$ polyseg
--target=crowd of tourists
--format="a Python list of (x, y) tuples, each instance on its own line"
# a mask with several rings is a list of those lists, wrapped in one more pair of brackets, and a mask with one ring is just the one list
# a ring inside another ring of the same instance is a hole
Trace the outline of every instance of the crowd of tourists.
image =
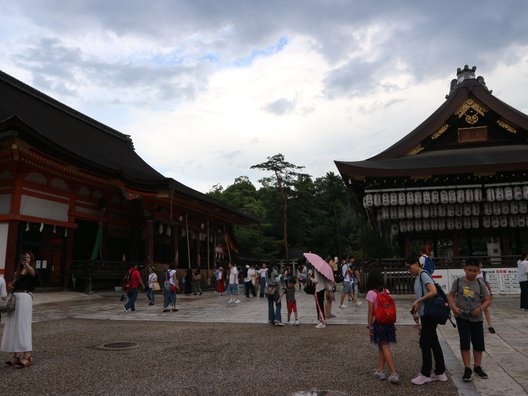
[[(419, 345), (422, 357), (422, 364), (418, 375), (410, 381), (416, 385), (423, 385), (434, 381), (447, 382), (445, 362), (442, 349), (437, 336), (437, 325), (445, 323), (448, 318), (445, 311), (454, 316), (459, 336), (461, 356), (464, 366), (462, 379), (467, 382), (471, 381), (474, 375), (482, 379), (489, 378), (481, 366), (485, 344), (483, 322), (486, 315), (489, 333), (495, 332), (490, 320), (489, 309), (492, 302), (491, 289), (481, 270), (481, 264), (476, 258), (468, 258), (463, 264), (464, 275), (454, 280), (447, 297), (430, 274), (435, 270), (428, 267), (429, 258), (423, 253), (420, 257), (406, 257), (405, 262), (406, 268), (415, 279), (414, 284), (415, 299), (410, 308), (419, 330)], [(316, 266), (304, 259), (300, 260), (295, 270), (290, 265), (282, 269), (275, 265), (246, 266), (242, 274), (234, 264), (230, 262), (226, 271), (220, 266), (214, 271), (215, 289), (218, 296), (229, 295), (228, 304), (240, 304), (239, 277), (244, 284), (246, 298), (267, 298), (269, 325), (284, 326), (281, 309), (283, 296), (287, 306), (287, 324), (300, 325), (295, 292), (301, 290), (314, 295), (315, 310), (318, 320), (317, 329), (326, 328), (327, 319), (333, 317), (332, 307), (337, 289), (336, 282), (342, 283), (339, 308), (347, 308), (346, 302), (351, 302), (358, 306), (362, 303), (356, 297), (362, 270), (356, 263), (354, 257), (347, 257), (338, 262), (337, 258), (328, 258), (323, 265)], [(32, 365), (32, 292), (39, 284), (39, 278), (35, 266), (35, 260), (31, 252), (23, 252), (12, 281), (7, 284), (0, 276), (0, 312), (4, 312), (5, 322), (0, 350), (12, 354), (5, 364), (16, 368), (24, 368)], [(378, 347), (378, 365), (373, 373), (376, 378), (394, 384), (401, 382), (396, 368), (398, 357), (392, 355), (391, 344), (396, 343), (396, 307), (389, 290), (385, 287), (383, 274), (375, 269), (370, 269), (364, 288), (368, 309), (367, 329), (370, 341)], [(163, 292), (163, 312), (176, 311), (176, 292), (181, 287), (175, 268), (171, 265), (160, 280), (153, 266), (145, 268), (148, 274), (144, 283), (139, 269), (136, 264), (125, 274), (124, 285), (125, 290), (123, 310), (127, 313), (135, 311), (139, 286), (146, 290), (149, 305), (154, 305), (156, 292)], [(518, 261), (518, 279), (521, 287), (520, 308), (528, 312), (528, 253)], [(189, 271), (183, 276), (184, 293), (202, 295), (200, 270)]]

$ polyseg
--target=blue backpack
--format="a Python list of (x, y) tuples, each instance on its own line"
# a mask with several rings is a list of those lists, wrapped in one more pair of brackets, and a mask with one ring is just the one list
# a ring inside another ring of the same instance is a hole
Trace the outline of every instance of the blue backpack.
[(435, 269), (435, 265), (431, 258), (429, 256), (425, 255), (423, 257), (425, 258), (424, 267), (423, 269), (429, 273), (429, 274), (433, 274), (433, 273)]

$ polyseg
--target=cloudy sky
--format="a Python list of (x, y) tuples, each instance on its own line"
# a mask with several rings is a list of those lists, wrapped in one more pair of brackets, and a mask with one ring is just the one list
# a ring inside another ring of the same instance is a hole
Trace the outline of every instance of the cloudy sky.
[(355, 161), (371, 157), (406, 135), (443, 103), (458, 67), (475, 65), (496, 97), (528, 114), (528, 2), (523, 0), (440, 1), (272, 0), (152, 0), (148, 1), (130, 0), (0, 0), (0, 69), (68, 105), (132, 137), (137, 152), (158, 171), (204, 193), (216, 184), (231, 185), (237, 176), (248, 176), (254, 183), (266, 174), (249, 168), (280, 152), (288, 161), (305, 167), (305, 172), (317, 177), (336, 171), (333, 160)]

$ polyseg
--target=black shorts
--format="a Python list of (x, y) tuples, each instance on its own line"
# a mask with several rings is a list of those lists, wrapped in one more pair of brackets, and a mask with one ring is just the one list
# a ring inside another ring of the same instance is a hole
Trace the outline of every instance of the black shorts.
[(482, 321), (476, 322), (471, 322), (465, 319), (459, 318), (457, 317), (456, 319), (458, 331), (460, 339), (460, 351), (466, 351), (471, 349), (470, 344), (472, 344), (474, 351), (485, 351), (484, 334)]

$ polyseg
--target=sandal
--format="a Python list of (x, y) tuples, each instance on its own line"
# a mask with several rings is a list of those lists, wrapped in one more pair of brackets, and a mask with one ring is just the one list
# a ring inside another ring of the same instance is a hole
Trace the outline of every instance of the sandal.
[(15, 368), (19, 369), (20, 368), (24, 368), (28, 367), (32, 364), (32, 360), (31, 356), (26, 358), (24, 357), (23, 357), (16, 363)]
[(20, 360), (20, 355), (16, 356), (14, 355), (11, 360), (6, 361), (5, 364), (8, 366), (15, 366)]

